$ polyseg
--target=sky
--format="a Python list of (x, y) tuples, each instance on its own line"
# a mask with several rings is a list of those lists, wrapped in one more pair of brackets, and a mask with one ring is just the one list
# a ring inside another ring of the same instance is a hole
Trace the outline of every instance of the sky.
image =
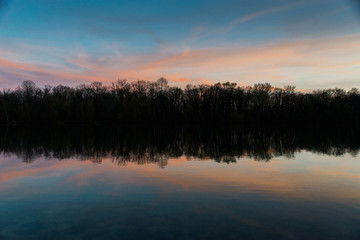
[(360, 88), (360, 1), (352, 0), (155, 0), (0, 0), (0, 89), (17, 87), (23, 80), (32, 80), (39, 86), (60, 84), (73, 86), (98, 81), (108, 84), (118, 79), (154, 81), (161, 77), (166, 77), (171, 85), (183, 87), (189, 84), (211, 84), (228, 81), (243, 85), (268, 82), (277, 87), (292, 85), (300, 89), (319, 89), (340, 87), (348, 90), (353, 87)]

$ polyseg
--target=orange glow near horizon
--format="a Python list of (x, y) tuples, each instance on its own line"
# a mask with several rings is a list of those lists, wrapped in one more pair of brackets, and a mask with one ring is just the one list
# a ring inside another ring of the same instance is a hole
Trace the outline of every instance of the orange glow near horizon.
[[(325, 199), (337, 201), (344, 203), (358, 201), (360, 197), (360, 188), (356, 190), (356, 186), (360, 186), (360, 175), (354, 171), (360, 167), (357, 163), (355, 158), (345, 157), (341, 159), (342, 165), (337, 164), (338, 158), (331, 156), (317, 156), (303, 152), (294, 159), (273, 159), (269, 162), (258, 162), (245, 158), (240, 158), (236, 164), (217, 163), (212, 160), (202, 161), (190, 161), (185, 157), (169, 160), (168, 165), (164, 170), (155, 164), (138, 165), (130, 162), (125, 166), (116, 167), (110, 159), (103, 159), (101, 164), (94, 164), (88, 161), (68, 160), (59, 161), (53, 160), (49, 161), (37, 160), (31, 164), (19, 163), (13, 164), (5, 159), (0, 160), (3, 165), (1, 169), (0, 188), (5, 190), (9, 184), (17, 179), (41, 178), (68, 173), (73, 173), (64, 180), (69, 183), (76, 184), (80, 187), (88, 185), (93, 181), (105, 181), (114, 185), (120, 185), (124, 184), (148, 186), (155, 184), (166, 192), (170, 189), (177, 189), (182, 191), (209, 192), (220, 192), (229, 188), (243, 192), (255, 192), (273, 196), (306, 200), (310, 199), (315, 200)], [(310, 160), (311, 164), (307, 164)]]
[[(0, 68), (9, 75), (17, 79), (32, 80), (40, 85), (66, 83), (73, 85), (98, 81), (108, 84), (119, 79), (127, 79), (131, 81), (140, 79), (147, 80), (156, 80), (162, 76), (168, 79), (171, 85), (185, 86), (187, 84), (199, 84), (204, 83), (211, 84), (229, 81), (244, 85), (251, 85), (261, 82), (268, 82), (277, 87), (281, 87), (285, 85), (294, 85), (301, 89), (311, 89), (339, 87), (341, 77), (346, 73), (347, 84), (346, 88), (359, 87), (357, 79), (360, 72), (360, 64), (358, 60), (360, 56), (360, 34), (342, 37), (313, 39), (309, 40), (284, 42), (255, 46), (242, 47), (238, 45), (218, 47), (213, 49), (202, 49), (186, 50), (177, 54), (168, 54), (160, 53), (133, 57), (128, 62), (120, 55), (95, 61), (85, 56), (78, 59), (67, 59), (68, 67), (52, 69), (36, 64), (0, 59)], [(296, 78), (307, 79), (305, 84)], [(6, 80), (0, 74), (0, 82)], [(118, 62), (122, 62), (120, 67)]]

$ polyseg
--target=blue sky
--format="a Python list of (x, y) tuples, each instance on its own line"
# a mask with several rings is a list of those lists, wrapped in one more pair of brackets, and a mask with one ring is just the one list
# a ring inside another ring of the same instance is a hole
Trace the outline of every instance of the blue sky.
[(242, 85), (250, 85), (260, 82), (269, 82), (275, 86), (294, 85), (301, 89), (340, 87), (347, 89), (360, 86), (360, 17), (355, 0), (226, 0), (222, 1), (206, 0), (191, 1), (167, 0), (139, 0), (125, 1), (105, 0), (101, 1), (85, 0), (0, 0), (0, 88), (14, 88), (24, 80), (32, 80), (40, 86), (61, 84), (76, 85), (100, 80), (106, 84), (121, 78), (132, 80), (155, 80), (160, 77), (166, 77), (172, 85), (184, 86), (188, 84), (209, 84), (226, 81), (236, 82)]

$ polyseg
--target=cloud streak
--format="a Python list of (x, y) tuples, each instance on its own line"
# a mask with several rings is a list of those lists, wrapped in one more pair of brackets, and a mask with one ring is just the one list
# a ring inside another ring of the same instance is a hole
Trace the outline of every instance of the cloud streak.
[[(345, 36), (347, 37), (311, 39), (299, 41), (289, 41), (257, 46), (240, 47), (236, 46), (231, 47), (225, 46), (218, 48), (209, 49), (187, 50), (179, 53), (159, 58), (149, 56), (149, 62), (121, 71), (124, 75), (137, 73), (143, 77), (147, 75), (171, 72), (177, 72), (188, 78), (195, 76), (202, 78), (212, 79), (212, 82), (221, 81), (230, 81), (241, 82), (250, 84), (267, 81), (274, 82), (281, 81), (287, 84), (294, 84), (301, 85), (303, 78), (316, 79), (320, 81), (334, 80), (340, 82), (343, 80), (344, 76), (356, 78), (359, 74), (358, 64), (359, 54), (354, 54), (354, 52), (360, 52), (360, 35)], [(335, 74), (326, 79), (321, 76), (328, 73)], [(346, 70), (347, 74), (343, 74)]]
[(14, 87), (24, 80), (34, 80), (38, 85), (53, 84), (66, 84), (73, 85), (94, 81), (111, 82), (118, 78), (154, 80), (162, 76), (167, 78), (174, 84), (183, 86), (189, 83), (212, 83), (220, 81), (230, 81), (246, 84), (269, 81), (277, 85), (292, 84), (304, 89), (319, 87), (341, 86), (347, 88), (352, 86), (360, 87), (358, 63), (359, 55), (359, 26), (354, 17), (355, 4), (360, 6), (359, 1), (317, 0), (281, 0), (277, 1), (257, 0), (236, 1), (228, 0), (221, 2), (214, 0), (184, 1), (164, 1), (160, 7), (148, 1), (123, 1), (107, 0), (106, 4), (92, 1), (85, 4), (81, 1), (45, 1), (40, 5), (36, 5), (29, 1), (12, 1), (0, 0), (0, 16), (4, 11), (4, 6), (11, 4), (11, 8), (6, 8), (6, 17), (1, 19), (0, 38), (0, 87)]
[(276, 12), (284, 10), (288, 8), (296, 6), (303, 2), (304, 1), (295, 1), (297, 2), (292, 2), (287, 4), (275, 7), (262, 10), (238, 18), (230, 23), (230, 24), (226, 29), (225, 27), (225, 31), (229, 31), (239, 25), (247, 22), (261, 17), (266, 15), (276, 13)]
[(261, 82), (270, 82), (279, 86), (291, 84), (303, 89), (319, 87), (335, 87), (346, 81), (345, 88), (360, 87), (358, 76), (360, 76), (360, 34), (356, 34), (341, 37), (329, 38), (321, 38), (275, 42), (270, 44), (241, 46), (237, 45), (226, 45), (213, 48), (203, 48), (179, 51), (175, 48), (171, 51), (132, 56), (124, 56), (120, 54), (114, 54), (98, 57), (84, 53), (64, 59), (64, 69), (58, 67), (53, 69), (43, 66), (4, 59), (0, 59), (0, 81), (5, 82), (11, 80), (31, 80), (45, 84), (57, 84), (66, 82), (72, 85), (85, 82), (98, 81), (108, 83), (119, 78), (153, 80), (163, 76), (169, 79), (173, 84), (183, 86), (189, 83), (214, 83), (220, 81), (231, 81), (246, 85)]
[(82, 82), (97, 81), (107, 81), (104, 77), (97, 76), (93, 76), (85, 73), (81, 74), (71, 73), (62, 71), (52, 70), (45, 67), (40, 67), (36, 65), (25, 63), (9, 61), (5, 59), (0, 59), (0, 82), (5, 83), (5, 84), (10, 82), (18, 84), (25, 80), (33, 80), (34, 82), (42, 84), (42, 85), (54, 83), (60, 84), (61, 83), (65, 83), (74, 85)]

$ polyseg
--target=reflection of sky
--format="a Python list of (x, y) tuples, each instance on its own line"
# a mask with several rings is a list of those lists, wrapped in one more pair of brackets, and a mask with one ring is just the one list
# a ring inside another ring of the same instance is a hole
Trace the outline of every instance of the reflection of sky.
[(45, 238), (60, 233), (65, 237), (69, 237), (100, 234), (105, 240), (123, 233), (122, 237), (146, 235), (168, 237), (176, 233), (189, 234), (188, 230), (194, 235), (203, 236), (208, 231), (213, 231), (210, 239), (221, 233), (224, 237), (247, 233), (244, 239), (251, 238), (257, 234), (275, 237), (313, 237), (317, 239), (329, 239), (325, 237), (356, 237), (359, 220), (360, 180), (360, 167), (359, 158), (346, 155), (340, 157), (316, 155), (308, 152), (299, 152), (294, 159), (273, 159), (269, 162), (258, 162), (243, 157), (233, 164), (218, 163), (212, 160), (204, 161), (189, 161), (184, 157), (177, 159), (170, 159), (166, 168), (161, 168), (156, 164), (138, 165), (129, 162), (126, 166), (118, 166), (109, 159), (105, 159), (101, 164), (71, 159), (61, 161), (38, 159), (31, 163), (24, 163), (16, 157), (2, 157), (0, 163), (0, 236), (24, 237), (26, 234), (31, 239)]
[[(164, 169), (155, 164), (138, 165), (130, 162), (125, 166), (118, 166), (109, 159), (104, 159), (101, 164), (95, 164), (89, 161), (69, 160), (36, 160), (32, 163), (24, 163), (19, 159), (11, 157), (3, 157), (0, 163), (0, 189), (25, 188), (27, 184), (38, 185), (44, 185), (38, 190), (42, 191), (44, 186), (48, 185), (51, 192), (53, 184), (60, 184), (77, 189), (93, 187), (90, 183), (99, 182), (109, 186), (131, 185), (154, 186), (167, 191), (169, 187), (182, 191), (222, 191), (222, 187), (236, 188), (246, 191), (264, 193), (289, 198), (305, 198), (310, 197), (318, 200), (322, 198), (352, 202), (360, 199), (360, 184), (360, 163), (356, 160), (359, 158), (346, 155), (339, 157), (319, 155), (304, 151), (297, 154), (296, 159), (273, 159), (269, 162), (259, 162), (245, 158), (241, 158), (234, 164), (217, 163), (212, 160), (206, 161), (196, 161), (188, 160), (184, 157), (169, 160), (169, 165)], [(34, 193), (34, 189), (28, 192)], [(349, 197), (344, 199), (344, 195)]]
[(360, 71), (360, 45), (359, 24), (353, 0), (289, 0), (269, 1), (265, 0), (219, 1), (212, 0), (184, 1), (173, 0), (141, 1), (92, 1), (66, 0), (62, 1), (36, 0), (9, 0), (0, 2), (0, 79), (1, 87), (15, 87), (23, 80), (33, 80), (40, 85), (65, 83), (73, 85), (93, 81), (111, 82), (118, 78), (154, 80), (162, 76), (168, 78), (172, 84), (183, 86), (189, 83), (213, 83), (219, 81), (234, 81), (240, 84), (250, 84), (267, 81), (277, 86), (292, 84), (302, 89), (330, 87), (360, 87), (358, 79)]

